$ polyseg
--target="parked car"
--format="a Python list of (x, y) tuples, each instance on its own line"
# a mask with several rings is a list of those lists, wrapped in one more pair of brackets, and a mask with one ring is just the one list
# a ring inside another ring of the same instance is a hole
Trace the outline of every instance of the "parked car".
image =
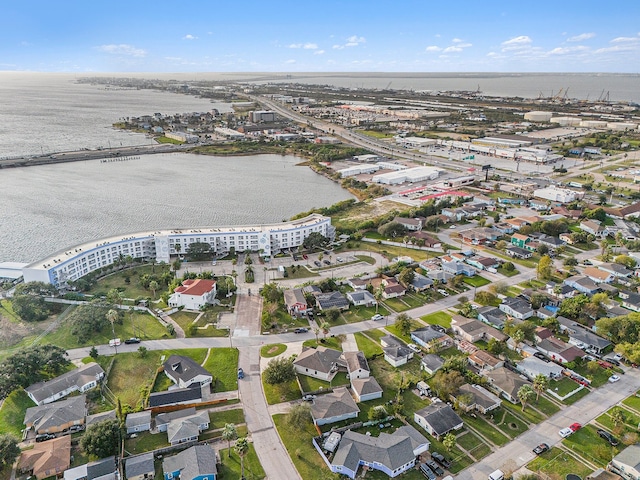
[(609, 358), (608, 357), (607, 362), (616, 366), (620, 366), (620, 361), (614, 358)]
[(313, 401), (316, 397), (316, 395), (306, 394), (308, 395), (304, 395), (302, 398), (303, 401)]
[(620, 380), (620, 378), (619, 376), (614, 374), (615, 375), (611, 375), (608, 380), (610, 383), (614, 383)]
[(323, 262), (325, 265), (329, 265), (332, 263), (328, 260), (323, 260)]
[(121, 342), (120, 338), (116, 338), (114, 339), (110, 339), (109, 342), (109, 346), (115, 347), (120, 345), (121, 343)]
[(545, 356), (545, 355), (540, 352), (535, 352), (533, 356), (548, 363), (551, 361)]
[(244, 372), (242, 368), (238, 368), (237, 374), (237, 378), (239, 379), (243, 379), (244, 377)]
[(292, 257), (294, 261), (298, 261), (298, 259), (299, 257), (295, 254), (294, 253)]
[(549, 450), (550, 449), (549, 445), (545, 443), (541, 443), (541, 444), (537, 446), (533, 449), (533, 453), (537, 455), (539, 455)]
[(429, 460), (425, 462), (428, 467), (437, 475), (440, 476), (444, 474), (444, 470), (435, 462), (433, 460)]
[(416, 345), (411, 343), (406, 346), (415, 353), (419, 353), (421, 351), (419, 347)]
[(432, 329), (441, 333), (446, 333), (446, 329), (440, 325), (431, 325), (431, 327)]
[(574, 432), (578, 431), (583, 426), (579, 423), (575, 422), (576, 423), (571, 424), (569, 428)]
[(40, 435), (36, 435), (35, 440), (37, 442), (41, 442), (49, 440), (54, 439), (56, 438), (55, 434), (38, 434)]
[(618, 441), (615, 437), (608, 432), (602, 429), (598, 429), (597, 432), (600, 437), (606, 440), (609, 444), (613, 446), (617, 446), (619, 442)]
[(452, 225), (448, 228), (451, 229), (455, 229), (456, 227), (456, 225)]
[(425, 464), (421, 464), (420, 466), (420, 470), (423, 475), (429, 480), (437, 480), (437, 477), (429, 467)]
[(370, 318), (372, 319), (370, 320), (378, 321), (383, 319), (384, 317), (380, 314), (376, 314)]
[(339, 264), (340, 263), (344, 262), (344, 259), (343, 258), (338, 256), (337, 258), (336, 256), (336, 260)]
[(303, 327), (299, 327), (299, 328), (294, 329), (294, 333), (298, 334), (300, 333), (304, 333), (308, 332), (308, 328)]
[(438, 289), (438, 291), (442, 296), (447, 297), (449, 296), (449, 294), (446, 290), (442, 289)]
[(141, 342), (141, 340), (140, 339), (136, 337), (132, 337), (132, 338), (127, 339), (123, 342), (126, 344), (137, 344)]
[(303, 254), (303, 259), (307, 260), (308, 259), (308, 255), (307, 254)]
[(565, 438), (571, 435), (571, 434), (575, 432), (570, 428), (566, 427), (567, 428), (564, 428), (559, 431), (559, 435), (563, 438)]
[(319, 262), (321, 261), (316, 260), (315, 262), (314, 260), (314, 265), (316, 265), (316, 267), (320, 267), (323, 265)]
[(435, 451), (430, 454), (432, 458), (446, 469), (448, 469), (451, 465), (450, 461), (446, 459), (443, 455), (438, 452)]

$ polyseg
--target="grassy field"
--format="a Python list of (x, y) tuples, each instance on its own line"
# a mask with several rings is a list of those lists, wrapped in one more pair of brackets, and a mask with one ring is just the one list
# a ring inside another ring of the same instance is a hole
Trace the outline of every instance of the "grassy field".
[(457, 444), (466, 450), (478, 460), (486, 456), (491, 452), (491, 448), (473, 433), (469, 431), (466, 432), (457, 437)]
[(125, 441), (125, 449), (132, 454), (138, 454), (148, 452), (160, 448), (165, 447), (169, 445), (166, 433), (151, 434), (150, 432), (142, 432), (135, 438), (130, 438)]
[(322, 480), (328, 477), (329, 471), (325, 463), (315, 449), (311, 441), (313, 437), (317, 435), (315, 428), (311, 422), (301, 425), (290, 425), (286, 420), (287, 418), (285, 414), (279, 414), (272, 416), (281, 439), (301, 477), (306, 480)]
[(439, 325), (449, 329), (451, 325), (452, 316), (442, 311), (438, 312), (435, 312), (431, 314), (420, 317), (420, 319), (430, 324)]
[(323, 389), (325, 390), (331, 387), (341, 386), (351, 384), (347, 376), (346, 372), (338, 372), (330, 383), (325, 381), (304, 375), (299, 375), (298, 378), (300, 384), (304, 392), (314, 392)]
[(638, 412), (640, 412), (640, 395), (639, 397), (637, 392), (636, 394), (629, 397), (622, 402), (625, 405), (637, 411)]
[(262, 382), (266, 400), (269, 405), (271, 405), (294, 400), (301, 398), (301, 392), (295, 379), (289, 382), (282, 384), (270, 385), (265, 382), (263, 377)]
[[(376, 314), (376, 307), (371, 307), (359, 306), (357, 307), (351, 307), (349, 310), (342, 312), (341, 316), (346, 323), (354, 323), (362, 321), (371, 319), (372, 316)], [(380, 305), (377, 313), (384, 316), (388, 315), (390, 312), (384, 305)]]
[(210, 423), (210, 429), (214, 430), (217, 429), (224, 428), (225, 424), (230, 423), (237, 425), (241, 424), (245, 422), (243, 411), (240, 407), (239, 409), (225, 410), (217, 412), (217, 411), (209, 411)]
[[(413, 343), (409, 335), (403, 335), (398, 329), (395, 325), (388, 325), (386, 328), (390, 333), (401, 339), (407, 343)], [(411, 320), (411, 326), (410, 331), (423, 327), (423, 326), (419, 321)]]
[(371, 358), (372, 356), (382, 354), (383, 352), (381, 345), (373, 340), (365, 334), (361, 332), (357, 332), (355, 335), (356, 342), (359, 350), (363, 352), (366, 358)]
[(25, 413), (27, 408), (36, 406), (28, 396), (24, 390), (20, 389), (12, 392), (4, 401), (0, 410), (0, 431), (4, 433), (10, 433), (20, 440), (22, 437), (22, 430), (24, 426), (23, 422)]
[[(219, 478), (228, 479), (240, 478), (241, 472), (240, 458), (232, 449), (231, 457), (227, 454), (226, 450), (220, 452), (221, 465), (219, 467), (218, 472)], [(244, 478), (247, 480), (260, 480), (265, 478), (265, 473), (260, 463), (252, 443), (250, 443), (249, 451), (244, 460)]]
[(213, 375), (216, 380), (215, 387), (216, 392), (230, 391), (237, 390), (237, 384), (238, 352), (237, 348), (211, 348), (207, 362), (202, 366)]
[(475, 287), (479, 287), (490, 284), (492, 282), (487, 279), (479, 275), (477, 275), (473, 277), (464, 277), (463, 282), (471, 286)]
[(189, 326), (193, 324), (199, 313), (182, 310), (171, 314), (171, 318), (187, 333)]
[(261, 347), (261, 357), (266, 358), (270, 358), (275, 357), (285, 352), (288, 347), (284, 344), (268, 344)]
[(576, 452), (588, 461), (597, 465), (603, 467), (620, 451), (619, 447), (613, 447), (609, 445), (607, 441), (598, 436), (596, 427), (592, 425), (587, 425), (562, 441), (562, 443), (572, 451)]
[(592, 469), (576, 459), (572, 455), (557, 448), (553, 448), (539, 456), (527, 465), (528, 469), (534, 472), (539, 472), (544, 473), (549, 476), (552, 480), (564, 480), (566, 475), (570, 473), (576, 474), (583, 478), (592, 472)]
[(493, 425), (492, 425), (480, 415), (477, 415), (475, 419), (469, 415), (463, 415), (463, 418), (466, 424), (478, 431), (481, 435), (488, 439), (495, 444), (501, 446), (509, 442), (511, 440)]
[[(106, 295), (112, 289), (119, 289), (123, 294), (125, 298), (135, 299), (139, 297), (152, 297), (152, 292), (139, 285), (138, 279), (144, 274), (160, 276), (164, 273), (169, 271), (170, 265), (141, 265), (111, 274), (97, 281), (96, 284), (86, 293), (92, 295)], [(130, 277), (130, 283), (126, 284), (125, 277)], [(158, 291), (155, 296), (159, 296), (160, 292)]]
[(320, 333), (317, 345), (315, 338), (307, 340), (303, 342), (303, 346), (315, 348), (319, 345), (327, 348), (331, 348), (337, 350), (342, 350), (341, 342), (338, 337), (332, 337), (328, 336), (327, 338), (323, 338), (322, 333)]

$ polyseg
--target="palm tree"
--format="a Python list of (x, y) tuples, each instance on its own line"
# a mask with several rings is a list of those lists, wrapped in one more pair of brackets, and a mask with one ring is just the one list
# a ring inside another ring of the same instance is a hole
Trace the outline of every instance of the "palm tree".
[(318, 327), (312, 328), (316, 338), (316, 345), (319, 345), (319, 338), (320, 329)]
[(384, 291), (385, 290), (381, 282), (378, 287), (375, 289), (374, 293), (374, 297), (376, 300), (376, 314), (378, 314), (378, 311), (379, 305), (383, 296)]
[(228, 456), (230, 457), (231, 453), (230, 446), (230, 442), (237, 439), (238, 435), (237, 430), (235, 424), (231, 423), (227, 423), (224, 427), (221, 437), (224, 441), (225, 439), (228, 443)]
[(154, 280), (149, 283), (149, 289), (152, 291), (154, 299), (155, 299), (156, 296), (156, 292), (159, 287), (159, 286), (158, 282)]
[(242, 437), (237, 440), (234, 449), (240, 458), (241, 464), (241, 479), (245, 478), (244, 477), (244, 458), (247, 454), (249, 450), (249, 444), (246, 437)]
[(625, 423), (625, 416), (621, 409), (619, 408), (614, 409), (610, 414), (613, 424), (617, 427)]
[(330, 330), (330, 324), (327, 322), (325, 321), (321, 323), (320, 328), (321, 329), (325, 339)]
[[(112, 329), (113, 339), (115, 340), (116, 336), (115, 335), (115, 330), (114, 326), (115, 322), (118, 318), (119, 315), (117, 311), (113, 309), (110, 309), (106, 314), (106, 316), (107, 320), (111, 323)], [(117, 354), (117, 346), (114, 341), (115, 354)]]
[(538, 402), (540, 393), (546, 391), (549, 385), (548, 377), (543, 374), (539, 374), (535, 376), (533, 383), (533, 387), (537, 394), (536, 399), (536, 403)]
[(527, 384), (521, 386), (517, 393), (517, 396), (520, 401), (522, 405), (522, 411), (524, 411), (526, 405), (531, 399), (535, 394), (535, 393), (531, 386)]

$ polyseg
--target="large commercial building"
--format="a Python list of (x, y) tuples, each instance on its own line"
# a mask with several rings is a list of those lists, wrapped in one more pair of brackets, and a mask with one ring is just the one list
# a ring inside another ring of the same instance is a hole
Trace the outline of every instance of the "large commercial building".
[(170, 255), (178, 255), (186, 253), (190, 244), (196, 242), (209, 243), (214, 254), (225, 255), (233, 249), (237, 252), (248, 251), (260, 252), (265, 256), (271, 256), (283, 250), (301, 246), (305, 238), (313, 232), (317, 232), (333, 241), (335, 237), (335, 231), (330, 218), (317, 214), (292, 221), (265, 225), (191, 229), (187, 230), (170, 230), (151, 232), (143, 232), (124, 237), (118, 236), (86, 243), (58, 252), (23, 268), (24, 282), (39, 281), (63, 287), (68, 281), (74, 281), (96, 270), (110, 265), (121, 258), (129, 256), (133, 258), (154, 259), (158, 262), (170, 263)]
[(563, 188), (559, 188), (555, 186), (550, 186), (548, 187), (534, 190), (533, 195), (535, 196), (533, 197), (549, 200), (553, 202), (566, 203), (570, 203), (582, 196), (581, 193), (573, 190)]
[(417, 167), (406, 169), (400, 171), (392, 172), (376, 175), (372, 178), (373, 182), (377, 183), (393, 185), (407, 182), (412, 183), (427, 180), (433, 180), (437, 178), (439, 174), (439, 170), (435, 168), (423, 166), (425, 167)]

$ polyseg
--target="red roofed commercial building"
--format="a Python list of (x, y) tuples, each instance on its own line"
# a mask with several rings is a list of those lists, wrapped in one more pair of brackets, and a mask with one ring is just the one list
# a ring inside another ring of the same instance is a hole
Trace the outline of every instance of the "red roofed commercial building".
[(204, 279), (189, 279), (184, 281), (180, 287), (176, 288), (174, 292), (169, 299), (169, 306), (174, 307), (183, 307), (189, 310), (198, 310), (207, 304), (212, 304), (216, 294), (216, 281)]

